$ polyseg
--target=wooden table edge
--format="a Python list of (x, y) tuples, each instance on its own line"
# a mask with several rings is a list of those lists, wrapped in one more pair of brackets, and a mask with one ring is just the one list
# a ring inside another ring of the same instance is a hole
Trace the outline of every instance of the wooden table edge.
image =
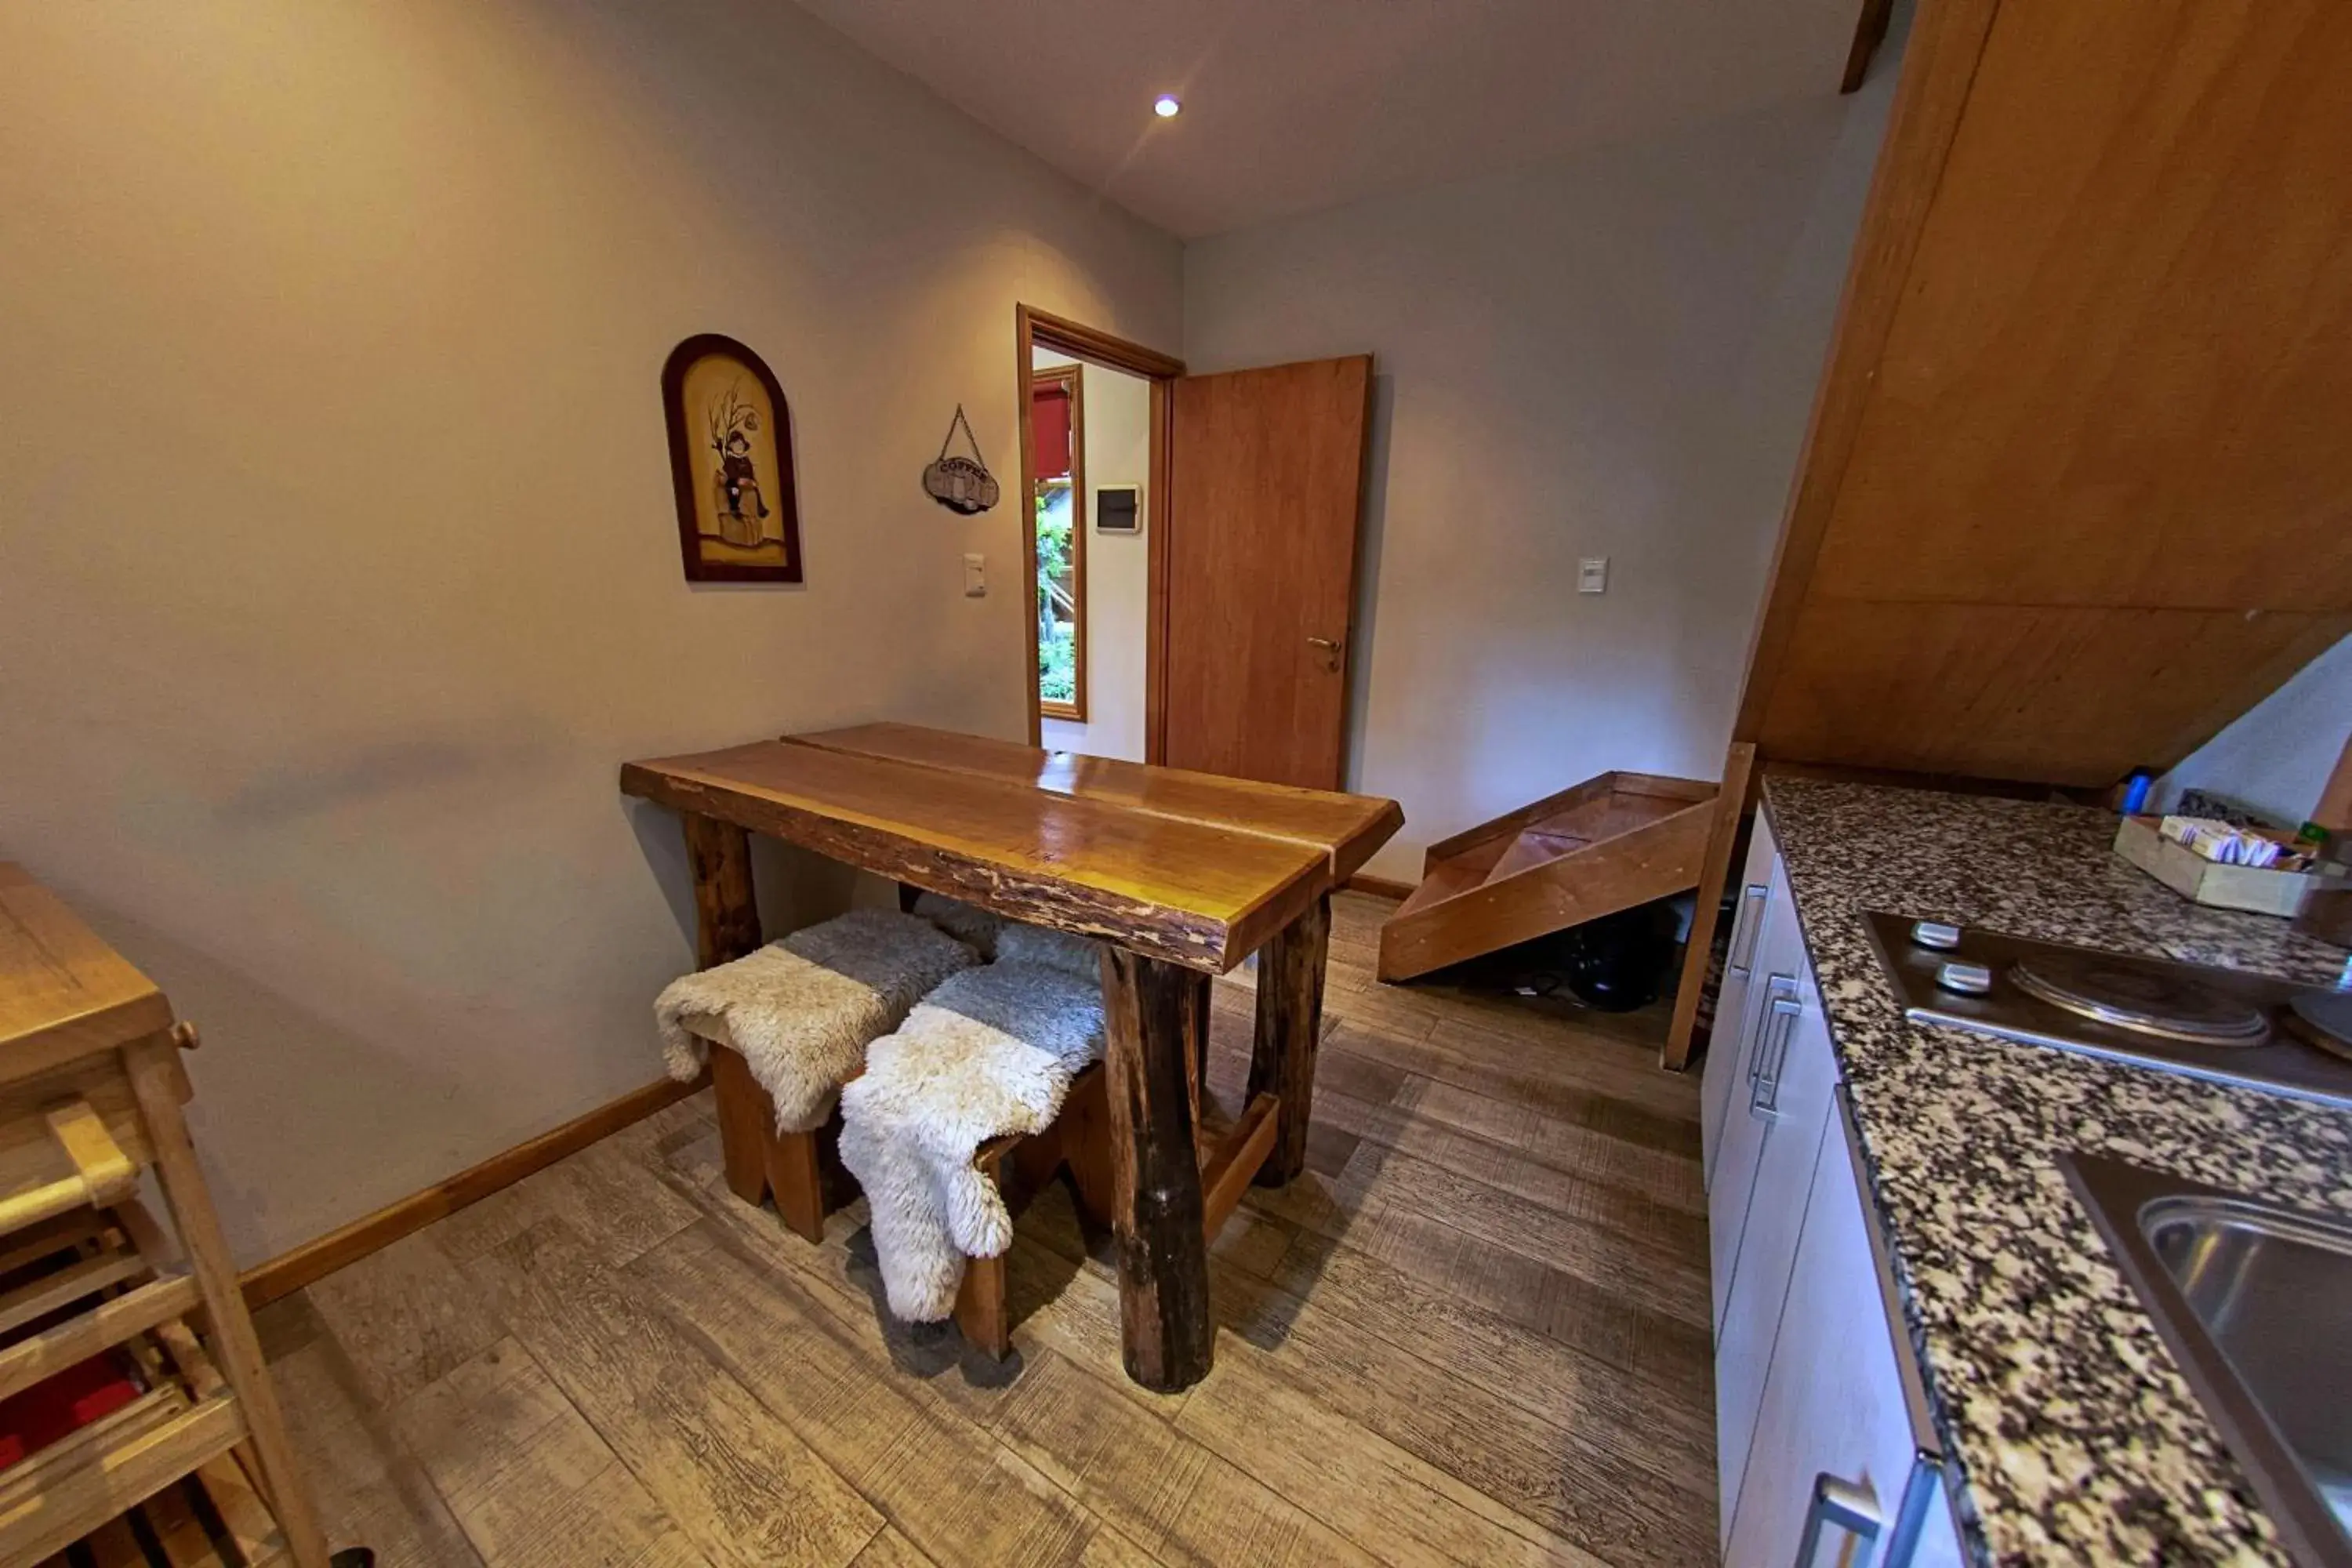
[[(1059, 885), (1084, 890), (1092, 908), (1089, 918), (1058, 917), (1002, 895), (996, 867), (985, 858), (917, 839), (873, 822), (855, 821), (774, 800), (753, 797), (659, 771), (646, 763), (630, 762), (621, 769), (620, 788), (627, 795), (784, 840), (919, 888), (960, 900), (1011, 919), (1049, 926), (1214, 975), (1229, 972), (1255, 949), (1237, 940), (1244, 931), (1257, 929), (1256, 914), (1271, 901), (1264, 898), (1228, 921), (1188, 911), (1174, 911), (1174, 921), (1156, 912), (1171, 909), (1070, 879)], [(1310, 861), (1269, 896), (1283, 900), (1299, 882), (1324, 870), (1321, 861)], [(868, 845), (889, 850), (887, 872), (874, 868), (887, 857), (860, 853)]]

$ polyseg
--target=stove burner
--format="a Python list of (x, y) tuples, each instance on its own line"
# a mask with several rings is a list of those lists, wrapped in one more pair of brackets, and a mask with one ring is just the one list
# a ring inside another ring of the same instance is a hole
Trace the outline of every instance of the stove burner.
[(2304, 993), (2292, 998), (2289, 1005), (2297, 1033), (2312, 1044), (2339, 1058), (2352, 1059), (2352, 993), (2319, 990)]
[(2186, 979), (2095, 953), (2037, 952), (2014, 963), (2008, 977), (2021, 989), (2050, 1004), (2100, 1023), (2142, 1034), (2210, 1046), (2251, 1047), (2267, 1040), (2271, 1027), (2263, 1011), (2248, 1003)]

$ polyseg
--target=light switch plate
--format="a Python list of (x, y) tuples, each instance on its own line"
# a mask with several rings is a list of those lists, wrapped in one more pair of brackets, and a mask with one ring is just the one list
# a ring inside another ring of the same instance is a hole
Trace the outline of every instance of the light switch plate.
[(1596, 595), (1606, 593), (1609, 562), (1607, 557), (1580, 558), (1578, 580), (1578, 591), (1581, 594)]
[(984, 556), (977, 553), (968, 553), (963, 556), (963, 590), (966, 596), (984, 596), (987, 591)]

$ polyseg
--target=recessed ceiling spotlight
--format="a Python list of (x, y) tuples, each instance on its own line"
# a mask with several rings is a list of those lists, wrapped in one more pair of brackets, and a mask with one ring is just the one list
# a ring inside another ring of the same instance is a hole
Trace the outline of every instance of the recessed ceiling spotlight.
[(1152, 111), (1159, 117), (1164, 119), (1173, 118), (1181, 111), (1181, 106), (1180, 101), (1175, 96), (1163, 94), (1155, 100)]

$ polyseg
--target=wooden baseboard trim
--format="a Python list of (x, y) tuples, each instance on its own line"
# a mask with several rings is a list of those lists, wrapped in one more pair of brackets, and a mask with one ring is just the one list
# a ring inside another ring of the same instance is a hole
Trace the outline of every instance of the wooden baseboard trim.
[(666, 1079), (631, 1092), (441, 1182), (243, 1272), (240, 1284), (250, 1310), (281, 1298), (426, 1226), (482, 1199), (708, 1086), (708, 1074), (685, 1084)]
[(1349, 878), (1344, 885), (1349, 889), (1381, 897), (1402, 900), (1416, 890), (1413, 884), (1358, 873)]

